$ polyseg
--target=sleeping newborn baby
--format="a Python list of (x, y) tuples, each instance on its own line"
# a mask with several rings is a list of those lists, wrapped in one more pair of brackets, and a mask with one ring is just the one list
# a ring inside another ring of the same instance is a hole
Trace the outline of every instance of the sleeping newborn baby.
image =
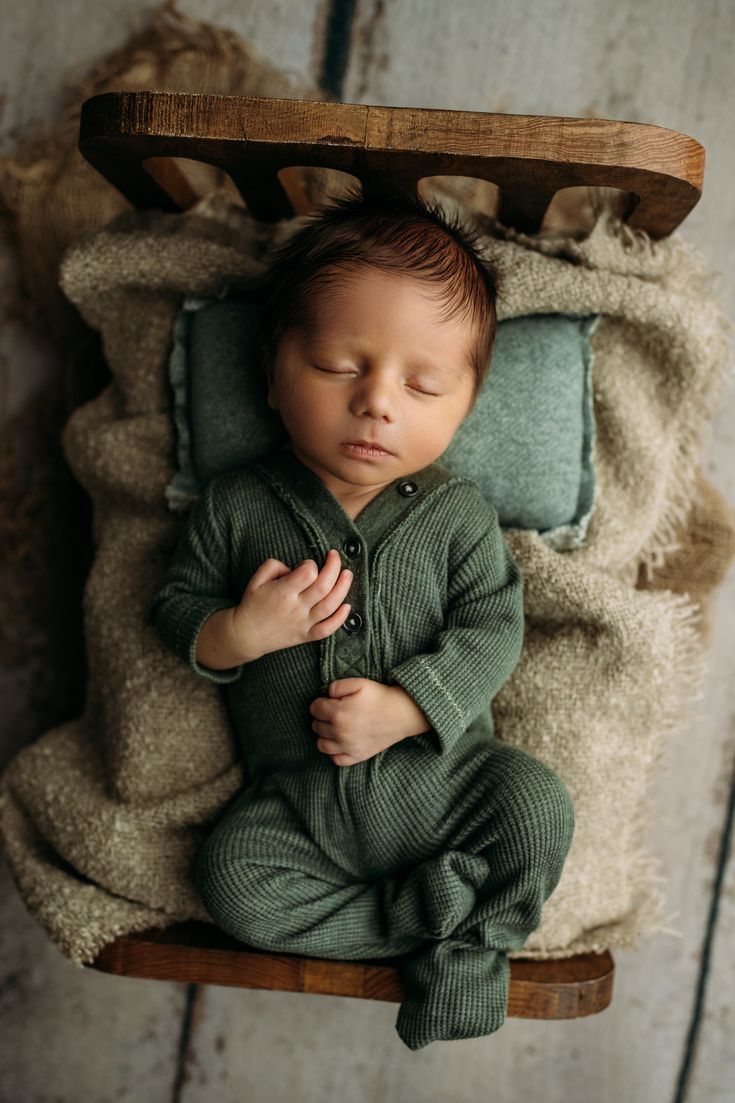
[(201, 848), (194, 876), (204, 905), (218, 927), (253, 947), (342, 960), (398, 956), (405, 992), (394, 1027), (412, 1051), (437, 1040), (479, 1037), (499, 1029), (507, 1014), (510, 950), (518, 949), (540, 923), (542, 906), (559, 881), (575, 827), (572, 801), (560, 778), (540, 760), (494, 736), (490, 703), (515, 668), (523, 642), (523, 579), (499, 528), (497, 512), (472, 481), (436, 463), (474, 403), (487, 372), (495, 333), (496, 275), (478, 251), (476, 233), (436, 204), (399, 193), (371, 199), (354, 192), (319, 209), (274, 253), (262, 287), (261, 345), (269, 406), (280, 414), (288, 442), (269, 457), (220, 474), (207, 484), (191, 512), (150, 615), (164, 642), (201, 677), (226, 685), (228, 708), (241, 744), (249, 783), (228, 805)]

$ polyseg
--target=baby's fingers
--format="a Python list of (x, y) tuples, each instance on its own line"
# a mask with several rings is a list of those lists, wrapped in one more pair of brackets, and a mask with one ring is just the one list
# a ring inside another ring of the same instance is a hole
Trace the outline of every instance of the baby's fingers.
[(331, 592), (340, 576), (341, 568), (341, 561), (340, 556), (336, 549), (329, 549), (322, 567), (315, 576), (312, 572), (307, 580), (309, 584), (301, 589), (302, 596), (311, 609), (317, 602)]
[(341, 605), (331, 616), (312, 625), (307, 634), (308, 641), (318, 640), (322, 639), (329, 635), (342, 625), (349, 614), (351, 606), (346, 603)]
[(344, 569), (331, 587), (329, 592), (322, 599), (311, 606), (310, 613), (312, 620), (318, 621), (332, 613), (349, 591), (353, 578), (353, 573), (348, 569)]
[(291, 573), (289, 568), (281, 561), (274, 558), (269, 558), (262, 563), (254, 573), (248, 583), (249, 588), (255, 589), (286, 574)]

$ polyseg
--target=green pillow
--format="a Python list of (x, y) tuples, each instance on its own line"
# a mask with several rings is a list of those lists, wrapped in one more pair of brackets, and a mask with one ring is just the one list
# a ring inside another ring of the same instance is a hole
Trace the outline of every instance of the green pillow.
[[(594, 506), (595, 484), (592, 454), (595, 433), (591, 387), (592, 352), (589, 340), (601, 316), (557, 313), (530, 315), (499, 321), (490, 371), (473, 408), (438, 463), (472, 479), (497, 510), (503, 528), (534, 529), (557, 551), (582, 544)], [(165, 492), (171, 509), (185, 511), (211, 478), (223, 471), (267, 456), (285, 441), (286, 433), (278, 414), (267, 406), (265, 382), (259, 369), (255, 344), (261, 306), (245, 298), (232, 296), (213, 299), (185, 299), (175, 318), (170, 368), (178, 446), (178, 470)]]

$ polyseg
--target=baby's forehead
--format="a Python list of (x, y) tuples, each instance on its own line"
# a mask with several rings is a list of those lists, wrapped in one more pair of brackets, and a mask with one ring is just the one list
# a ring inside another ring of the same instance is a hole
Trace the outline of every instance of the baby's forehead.
[[(400, 296), (401, 291), (416, 293), (436, 308), (436, 322), (451, 318), (457, 323), (464, 314), (461, 309), (462, 297), (455, 282), (449, 281), (428, 280), (415, 273), (382, 268), (369, 264), (355, 266), (351, 264), (344, 269), (340, 268), (328, 269), (314, 274), (314, 278), (302, 287), (302, 303), (305, 308), (303, 313), (310, 332), (329, 329), (335, 318), (334, 307), (350, 299), (355, 290), (368, 285), (382, 293), (386, 292), (392, 305), (403, 301)], [(410, 310), (414, 307), (410, 300), (405, 303), (405, 310)], [(473, 325), (467, 317), (466, 329), (474, 329)], [(380, 319), (376, 317), (376, 325), (380, 325)]]
[(411, 350), (411, 357), (422, 364), (454, 362), (470, 366), (478, 335), (478, 323), (464, 302), (459, 288), (455, 285), (450, 287), (442, 280), (424, 278), (419, 273), (371, 264), (327, 265), (301, 284), (294, 311), (286, 314), (282, 338), (320, 355), (362, 355), (366, 348), (395, 339), (398, 347)]

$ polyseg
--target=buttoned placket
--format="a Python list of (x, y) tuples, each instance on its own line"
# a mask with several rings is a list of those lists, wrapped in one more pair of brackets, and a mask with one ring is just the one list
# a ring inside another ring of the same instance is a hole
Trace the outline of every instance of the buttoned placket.
[(435, 463), (420, 471), (394, 480), (369, 502), (354, 521), (314, 472), (300, 461), (290, 449), (283, 449), (258, 465), (278, 483), (283, 493), (307, 508), (301, 517), (309, 527), (321, 554), (317, 566), (322, 567), (329, 549), (337, 548), (343, 566), (353, 571), (353, 580), (345, 600), (351, 605), (350, 612), (341, 627), (321, 641), (321, 694), (327, 697), (329, 682), (348, 677), (375, 677), (377, 657), (373, 658), (373, 628), (370, 605), (371, 574), (374, 555), (378, 547), (432, 491), (454, 476)]

